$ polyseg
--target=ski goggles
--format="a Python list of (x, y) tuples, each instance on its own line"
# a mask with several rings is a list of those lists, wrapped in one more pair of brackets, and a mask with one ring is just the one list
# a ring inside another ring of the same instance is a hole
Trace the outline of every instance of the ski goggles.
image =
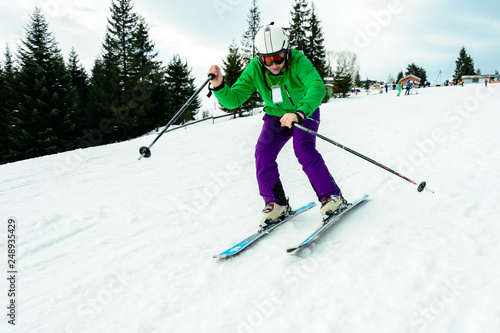
[(270, 66), (274, 63), (278, 65), (281, 65), (285, 60), (285, 54), (282, 50), (281, 52), (277, 54), (265, 55), (259, 55), (259, 58), (260, 62), (266, 66)]

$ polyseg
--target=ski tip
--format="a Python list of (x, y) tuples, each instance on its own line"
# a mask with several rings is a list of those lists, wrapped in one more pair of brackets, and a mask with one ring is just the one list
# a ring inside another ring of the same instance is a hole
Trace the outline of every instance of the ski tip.
[(298, 246), (291, 246), (293, 247), (289, 247), (285, 249), (285, 252), (288, 254), (292, 254), (296, 252), (300, 247)]
[(368, 199), (369, 197), (369, 195), (365, 193), (366, 194), (364, 194), (356, 200), (352, 202), (349, 202), (349, 205), (353, 205), (354, 204), (359, 203)]
[(214, 254), (212, 257), (216, 259), (222, 259), (227, 258), (227, 255), (223, 254)]

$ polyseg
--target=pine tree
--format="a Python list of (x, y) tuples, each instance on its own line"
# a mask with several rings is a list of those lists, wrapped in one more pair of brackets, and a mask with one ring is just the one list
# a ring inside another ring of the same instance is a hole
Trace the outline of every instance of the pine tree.
[(310, 9), (308, 9), (308, 4), (306, 0), (295, 0), (291, 13), (291, 20), (289, 31), (289, 37), (290, 47), (297, 49), (303, 52), (307, 55), (307, 49), (308, 43), (307, 32), (311, 29), (308, 25), (308, 19), (310, 15)]
[(361, 87), (361, 77), (359, 71), (360, 70), (357, 70), (355, 75), (354, 78), (354, 86), (357, 87)]
[[(135, 108), (133, 117), (129, 119), (133, 121), (128, 124), (131, 136), (137, 136), (145, 133), (153, 128), (157, 125), (158, 116), (155, 113), (158, 102), (153, 100), (153, 90), (157, 84), (161, 84), (161, 82), (157, 82), (156, 78), (162, 78), (162, 76), (156, 76), (161, 67), (161, 63), (155, 60), (158, 54), (155, 50), (155, 44), (150, 40), (149, 33), (149, 28), (143, 17), (138, 16), (137, 23), (133, 35), (133, 40), (131, 52), (132, 56), (132, 60), (130, 70), (132, 74), (131, 79), (131, 91), (133, 91)], [(129, 107), (133, 109), (134, 105)]]
[(154, 46), (149, 37), (149, 29), (144, 19), (132, 11), (133, 7), (131, 0), (113, 0), (110, 8), (111, 12), (102, 48), (103, 52), (102, 57), (96, 60), (92, 73), (88, 112), (89, 118), (96, 124), (105, 120), (112, 123), (113, 132), (109, 134), (101, 141), (105, 142), (125, 140), (142, 134), (156, 126), (163, 120), (166, 107), (166, 103), (164, 79), (160, 63), (155, 60), (157, 54), (154, 50)]
[(454, 77), (453, 75), (454, 80), (459, 80), (465, 75), (472, 75), (476, 74), (474, 68), (474, 63), (473, 58), (469, 55), (468, 55), (464, 46), (460, 51), (458, 59), (456, 61), (456, 67)]
[(364, 88), (368, 91), (370, 89), (371, 85), (372, 84), (370, 78), (369, 80), (368, 76), (363, 85), (363, 89)]
[(242, 48), (243, 60), (246, 65), (256, 56), (256, 51), (254, 41), (255, 36), (262, 26), (260, 23), (260, 10), (257, 4), (257, 0), (252, 0), (252, 6), (249, 11), (247, 18), (248, 27), (244, 34), (241, 42)]
[(67, 67), (68, 75), (70, 76), (72, 85), (78, 91), (79, 99), (82, 103), (88, 99), (89, 78), (84, 67), (80, 63), (80, 61), (76, 52), (72, 47), (68, 60)]
[[(168, 64), (166, 70), (166, 85), (168, 93), (168, 101), (169, 119), (173, 117), (176, 113), (196, 91), (194, 83), (194, 79), (192, 76), (187, 63), (183, 63), (179, 55), (175, 55), (172, 60)], [(201, 101), (199, 97), (196, 97), (192, 103), (188, 107), (183, 114), (175, 123), (179, 124), (185, 121), (194, 120), (197, 113), (201, 105)]]
[(399, 82), (404, 76), (402, 69), (398, 74), (396, 81), (398, 84)]
[(37, 7), (26, 30), (27, 35), (19, 51), (20, 67), (17, 94), (18, 109), (12, 115), (13, 123), (11, 141), (11, 145), (16, 159), (23, 159), (55, 153), (73, 148), (75, 143), (74, 133), (75, 125), (71, 120), (71, 114), (75, 111), (76, 103), (76, 96), (71, 86), (70, 78), (67, 74), (63, 58), (52, 34), (48, 32), (48, 23)]
[(346, 51), (341, 51), (336, 54), (336, 59), (337, 65), (336, 70), (334, 76), (334, 94), (338, 97), (344, 98), (348, 96), (348, 94), (352, 87), (356, 73), (359, 71), (359, 68), (356, 54), (352, 52)]
[(163, 67), (158, 71), (152, 73), (150, 78), (152, 87), (151, 92), (151, 102), (150, 109), (147, 116), (148, 120), (144, 123), (148, 130), (162, 126), (168, 123), (170, 114), (169, 109), (169, 104), (168, 87), (165, 79), (166, 77), (165, 69)]
[[(260, 10), (257, 4), (257, 0), (252, 0), (252, 6), (247, 16), (248, 27), (246, 31), (243, 35), (243, 38), (241, 43), (242, 47), (242, 56), (243, 64), (246, 65), (256, 56), (256, 49), (254, 44), (254, 40), (255, 36), (262, 26), (260, 23)], [(263, 100), (257, 91), (255, 91), (246, 102), (242, 105), (242, 109), (249, 111), (263, 104)]]
[(306, 49), (304, 53), (308, 59), (309, 59), (320, 75), (322, 79), (327, 75), (326, 52), (324, 45), (324, 40), (319, 18), (316, 12), (316, 6), (312, 2), (311, 14), (308, 20), (309, 25), (310, 29), (310, 33), (308, 39), (308, 44)]
[[(240, 53), (238, 48), (233, 40), (232, 44), (229, 46), (229, 50), (228, 54), (224, 60), (223, 58), (223, 72), (225, 73), (224, 80), (226, 84), (230, 87), (237, 81), (243, 71), (244, 67), (244, 62), (243, 57)], [(238, 114), (241, 118), (244, 107), (240, 107), (230, 110), (226, 108), (221, 104), (221, 109), (226, 112), (230, 112), (235, 115)]]
[(346, 98), (348, 95), (352, 87), (353, 82), (353, 78), (352, 77), (349, 73), (345, 73), (337, 72), (334, 77), (334, 96), (341, 98)]
[(133, 6), (130, 0), (113, 0), (111, 7), (111, 18), (108, 19), (108, 23), (103, 49), (105, 50), (104, 59), (112, 62), (118, 72), (118, 85), (123, 91), (127, 91), (130, 87), (133, 75), (133, 68), (132, 63), (134, 60), (133, 46), (134, 42), (134, 34), (137, 24), (138, 16), (132, 12)]
[(2, 64), (0, 62), (0, 164), (4, 164), (7, 160), (8, 144), (8, 133), (9, 127), (8, 123), (7, 112), (4, 106), (5, 104), (6, 91), (5, 86), (5, 77), (6, 75), (3, 68)]
[(150, 40), (149, 33), (149, 28), (145, 20), (142, 16), (138, 16), (137, 25), (134, 31), (133, 37), (132, 52), (133, 59), (132, 64), (132, 69), (133, 73), (137, 80), (135, 81), (147, 78), (153, 69), (158, 70), (161, 64), (155, 60), (158, 54), (155, 50), (155, 44)]
[(14, 110), (17, 110), (17, 103), (16, 94), (18, 86), (17, 82), (18, 70), (14, 63), (13, 56), (8, 45), (4, 54), (5, 60), (2, 70), (2, 74), (0, 77), (0, 130), (0, 164), (16, 160), (14, 155), (13, 157), (11, 146), (12, 125)]
[(86, 114), (86, 110), (89, 93), (89, 79), (85, 70), (79, 60), (76, 51), (72, 47), (67, 64), (67, 71), (71, 80), (71, 84), (76, 93), (77, 105), (75, 111), (72, 115), (72, 120), (76, 125), (75, 137), (78, 138), (82, 134), (80, 129), (85, 128), (89, 125), (85, 116)]
[(109, 129), (104, 132), (102, 137), (98, 136), (99, 140), (92, 142), (92, 145), (98, 145), (111, 142), (118, 140), (115, 131), (115, 116), (111, 110), (112, 103), (118, 103), (119, 99), (118, 74), (112, 61), (101, 58), (97, 58), (94, 62), (91, 72), (89, 95), (87, 103), (87, 110), (85, 118), (88, 123), (87, 130), (91, 136), (94, 131), (88, 129), (98, 129), (101, 123), (106, 123)]
[[(0, 106), (3, 106), (4, 104), (4, 74), (3, 65), (1, 61), (0, 64)], [(1, 112), (0, 114), (1, 116)]]
[(134, 94), (134, 74), (132, 64), (134, 60), (133, 50), (134, 38), (134, 32), (137, 25), (137, 16), (133, 11), (133, 6), (130, 0), (112, 0), (111, 9), (111, 16), (108, 20), (108, 24), (103, 45), (104, 54), (102, 63), (104, 72), (112, 78), (112, 84), (108, 87), (99, 87), (99, 89), (110, 89), (110, 98), (101, 102), (105, 110), (100, 110), (112, 120), (115, 130), (112, 137), (112, 141), (120, 141), (125, 140), (133, 136), (131, 127), (136, 119), (137, 107), (141, 108), (136, 102), (136, 98)]
[(150, 40), (149, 33), (149, 28), (143, 17), (139, 17), (137, 28), (134, 35), (134, 60), (133, 65), (136, 78), (136, 86), (142, 93), (142, 97), (144, 101), (142, 116), (138, 130), (141, 132), (146, 132), (152, 129), (163, 125), (168, 122), (168, 95), (167, 86), (165, 82), (165, 69), (160, 61), (156, 60), (158, 54), (155, 50), (155, 44)]

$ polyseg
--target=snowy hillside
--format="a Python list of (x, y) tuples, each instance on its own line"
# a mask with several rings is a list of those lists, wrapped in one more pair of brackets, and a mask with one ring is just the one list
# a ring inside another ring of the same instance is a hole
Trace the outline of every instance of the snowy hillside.
[[(368, 192), (370, 200), (325, 233), (307, 249), (296, 255), (286, 255), (283, 249), (303, 240), (320, 223), (319, 208), (297, 217), (234, 258), (222, 261), (211, 258), (256, 230), (263, 205), (256, 185), (253, 151), (262, 123), (260, 115), (241, 119), (202, 123), (166, 134), (153, 146), (151, 158), (138, 161), (138, 148), (153, 141), (155, 134), (127, 142), (81, 150), (0, 166), (0, 203), (4, 228), (0, 233), (3, 273), (7, 276), (7, 226), (9, 218), (17, 224), (16, 326), (8, 325), (9, 284), (5, 277), (0, 284), (0, 298), (4, 314), (0, 327), (3, 332), (385, 332), (495, 333), (500, 329), (500, 215), (497, 207), (500, 181), (500, 88), (475, 86), (420, 89), (418, 95), (396, 97), (396, 93), (354, 96), (344, 100), (335, 100), (322, 106), (322, 122), (319, 132), (392, 168), (417, 182), (425, 180), (435, 194), (417, 192), (415, 186), (320, 139), (317, 145), (348, 201)], [(288, 144), (278, 159), (285, 189), (293, 208), (317, 199)]]

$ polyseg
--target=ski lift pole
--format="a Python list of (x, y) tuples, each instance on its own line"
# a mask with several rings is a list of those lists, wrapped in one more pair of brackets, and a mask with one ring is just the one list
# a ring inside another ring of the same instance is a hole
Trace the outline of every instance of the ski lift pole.
[(215, 74), (209, 74), (206, 80), (195, 92), (181, 108), (168, 123), (148, 147), (142, 146), (139, 150), (141, 156), (140, 156), (138, 160), (141, 160), (142, 157), (148, 158), (152, 155), (150, 149), (167, 130), (182, 114), (187, 108), (194, 100), (201, 91), (207, 84), (209, 81), (215, 78)]
[(424, 189), (432, 193), (435, 192), (426, 187), (426, 182), (424, 181), (419, 184), (403, 175), (370, 158), (349, 148), (326, 137), (299, 124), (295, 122), (292, 125), (313, 135), (322, 139), (340, 148), (361, 158), (389, 172), (417, 186), (418, 192), (422, 192)]

